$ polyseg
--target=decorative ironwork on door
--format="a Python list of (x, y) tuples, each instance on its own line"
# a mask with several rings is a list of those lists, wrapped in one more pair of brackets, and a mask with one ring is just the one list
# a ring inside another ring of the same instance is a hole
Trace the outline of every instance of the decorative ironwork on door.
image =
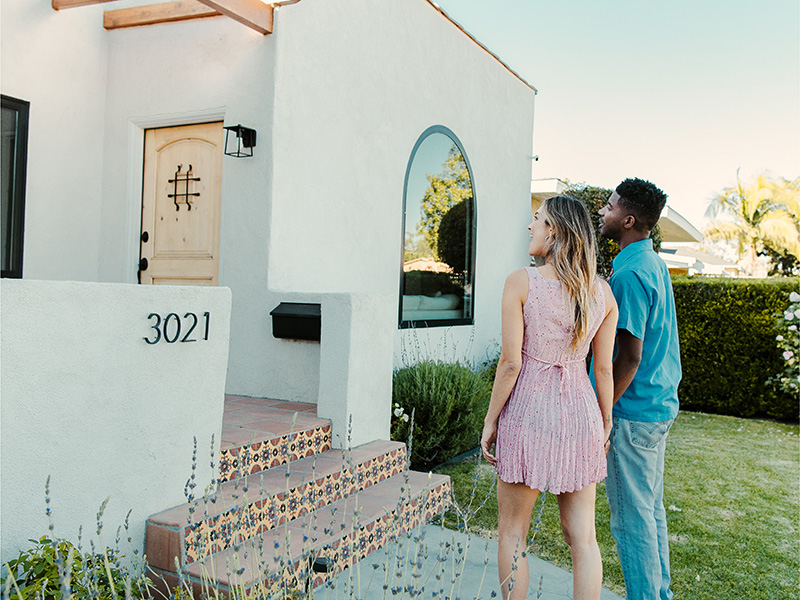
[[(200, 192), (190, 192), (190, 181), (200, 181), (200, 177), (192, 177), (192, 164), (189, 164), (186, 172), (181, 173), (182, 165), (178, 165), (174, 180), (169, 178), (168, 183), (173, 183), (173, 193), (167, 196), (172, 199), (178, 211), (180, 207), (180, 202), (184, 202), (187, 206), (187, 210), (191, 211), (192, 205), (190, 198), (200, 196)], [(183, 187), (183, 192), (179, 194), (178, 190), (179, 182)]]

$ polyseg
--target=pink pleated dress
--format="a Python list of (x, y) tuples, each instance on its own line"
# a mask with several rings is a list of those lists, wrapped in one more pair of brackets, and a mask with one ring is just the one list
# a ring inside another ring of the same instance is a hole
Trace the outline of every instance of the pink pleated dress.
[(569, 310), (560, 281), (543, 277), (537, 268), (528, 267), (529, 293), (523, 308), (524, 330), (522, 349), (522, 367), (516, 383), (499, 417), (496, 447), (498, 477), (507, 483), (521, 482), (532, 488), (556, 494), (575, 491), (606, 478), (606, 460), (603, 447), (604, 433), (602, 418), (596, 396), (586, 371), (586, 359), (591, 342), (605, 315), (605, 297), (599, 281), (595, 284), (589, 322), (589, 335), (575, 348), (571, 347), (572, 334)]

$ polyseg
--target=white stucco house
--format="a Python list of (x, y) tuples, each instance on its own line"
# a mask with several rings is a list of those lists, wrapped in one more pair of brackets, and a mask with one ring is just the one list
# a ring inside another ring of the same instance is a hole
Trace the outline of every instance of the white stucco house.
[(90, 524), (99, 501), (86, 490), (101, 488), (113, 497), (107, 521), (117, 523), (133, 504), (141, 518), (180, 500), (194, 434), (201, 449), (219, 429), (224, 394), (315, 403), (318, 416), (332, 421), (333, 446), (355, 445), (389, 437), (392, 370), (411, 346), (481, 359), (500, 331), (500, 298), (506, 273), (526, 263), (535, 89), (428, 0), (306, 0), (263, 4), (242, 0), (187, 0), (147, 6), (144, 0), (6, 0), (2, 1), (3, 189), (2, 375), (2, 550), (5, 558), (28, 537), (46, 531), (42, 505), (44, 476), (50, 473), (65, 536), (79, 523)]

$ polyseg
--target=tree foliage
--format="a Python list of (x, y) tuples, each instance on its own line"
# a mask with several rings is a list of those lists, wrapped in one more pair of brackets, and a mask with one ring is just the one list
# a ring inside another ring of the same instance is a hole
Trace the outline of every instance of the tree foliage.
[(472, 205), (470, 201), (462, 200), (451, 207), (449, 211), (443, 215), (439, 227), (437, 239), (437, 253), (441, 260), (450, 266), (456, 274), (463, 273), (467, 267), (472, 218), (471, 211)]
[(423, 234), (429, 247), (437, 252), (436, 260), (443, 260), (438, 243), (439, 228), (443, 218), (455, 205), (465, 200), (472, 198), (472, 186), (466, 162), (457, 145), (453, 144), (443, 165), (443, 171), (437, 175), (427, 174), (429, 185), (421, 202), (421, 209), (422, 215), (419, 225), (418, 233)]
[[(725, 189), (713, 198), (705, 214), (714, 219), (706, 229), (705, 236), (712, 240), (726, 240), (734, 243), (740, 259), (744, 257), (743, 268), (752, 274), (759, 254), (770, 257), (773, 273), (787, 273), (786, 265), (795, 265), (800, 255), (800, 178), (791, 181), (784, 178), (773, 178), (764, 172), (745, 186), (740, 182), (738, 172), (736, 185)], [(788, 274), (794, 269), (790, 266)]]
[[(600, 220), (599, 211), (614, 191), (609, 189), (580, 183), (571, 185), (565, 190), (564, 195), (574, 198), (582, 202), (587, 209), (592, 219), (597, 241), (597, 273), (606, 279), (611, 273), (613, 259), (619, 252), (619, 247), (616, 242), (600, 234)], [(661, 243), (660, 227), (656, 225), (652, 231), (650, 236), (653, 241), (655, 252), (660, 251)]]

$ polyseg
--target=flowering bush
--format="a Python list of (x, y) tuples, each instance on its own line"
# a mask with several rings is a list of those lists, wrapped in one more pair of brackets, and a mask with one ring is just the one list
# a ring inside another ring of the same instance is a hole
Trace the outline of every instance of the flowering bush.
[(800, 391), (800, 294), (796, 292), (791, 292), (789, 298), (790, 303), (786, 310), (778, 316), (778, 327), (783, 332), (776, 337), (779, 349), (781, 349), (785, 365), (782, 373), (770, 379), (770, 382), (778, 388), (796, 397)]
[(393, 432), (399, 427), (401, 423), (408, 423), (410, 418), (403, 408), (400, 404), (395, 402), (393, 406), (393, 417), (391, 421), (390, 429)]

